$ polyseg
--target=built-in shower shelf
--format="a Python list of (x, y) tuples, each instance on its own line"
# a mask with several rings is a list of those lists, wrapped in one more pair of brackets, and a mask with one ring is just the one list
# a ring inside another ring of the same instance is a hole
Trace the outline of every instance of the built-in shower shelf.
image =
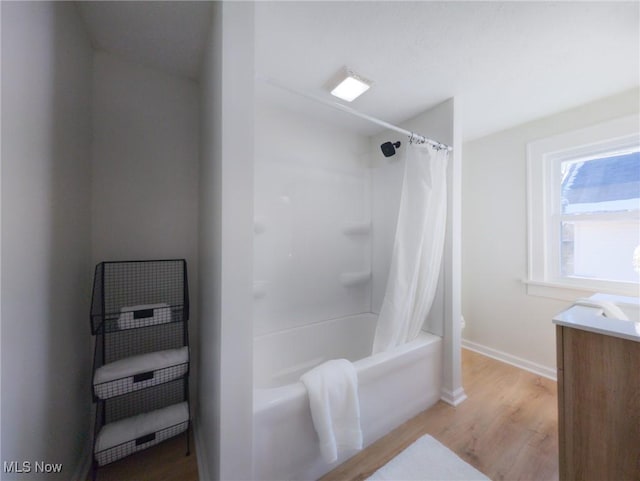
[(265, 297), (267, 293), (267, 282), (265, 281), (254, 281), (253, 286), (253, 295), (254, 299), (259, 299)]
[(371, 221), (348, 221), (343, 223), (342, 232), (346, 235), (366, 235), (370, 234), (371, 230)]
[(347, 287), (361, 285), (368, 283), (371, 279), (371, 271), (362, 271), (358, 272), (345, 272), (340, 275), (340, 281), (343, 286)]

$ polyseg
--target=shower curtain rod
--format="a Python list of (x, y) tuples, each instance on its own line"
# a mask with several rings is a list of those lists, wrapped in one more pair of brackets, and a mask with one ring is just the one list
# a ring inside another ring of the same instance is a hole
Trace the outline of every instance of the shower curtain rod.
[(345, 112), (389, 129), (409, 136), (410, 142), (422, 143), (426, 143), (438, 149), (445, 149), (452, 152), (452, 147), (448, 145), (428, 138), (422, 135), (405, 129), (380, 119), (360, 112), (352, 108), (337, 102), (324, 99), (311, 94), (300, 91), (285, 85), (274, 79), (266, 77), (258, 76), (264, 82), (278, 88), (320, 103), (332, 108)]

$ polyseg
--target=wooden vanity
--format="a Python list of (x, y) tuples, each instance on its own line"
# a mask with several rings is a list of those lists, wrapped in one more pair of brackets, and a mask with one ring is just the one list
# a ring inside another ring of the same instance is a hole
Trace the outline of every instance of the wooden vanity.
[(607, 318), (593, 314), (594, 310), (582, 307), (573, 307), (554, 318), (557, 338), (558, 401), (559, 456), (560, 481), (640, 481), (640, 323)]

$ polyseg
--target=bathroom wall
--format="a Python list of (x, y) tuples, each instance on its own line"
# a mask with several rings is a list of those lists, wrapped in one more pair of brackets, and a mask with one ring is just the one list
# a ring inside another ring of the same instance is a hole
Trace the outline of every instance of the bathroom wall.
[[(199, 144), (199, 123), (198, 86), (193, 81), (144, 66), (104, 51), (95, 51), (93, 56), (92, 169), (92, 263), (110, 260), (185, 258), (187, 262), (190, 300), (189, 334), (192, 341), (198, 339), (197, 325), (198, 309), (198, 247), (197, 243)], [(190, 389), (195, 403), (197, 365), (192, 363)], [(191, 342), (191, 356), (197, 359), (197, 344)]]
[(201, 109), (201, 146), (199, 191), (200, 205), (199, 224), (200, 286), (200, 345), (199, 403), (196, 421), (196, 438), (200, 479), (252, 480), (252, 429), (253, 407), (252, 356), (253, 323), (252, 312), (253, 166), (253, 48), (253, 4), (246, 2), (216, 2), (213, 7), (211, 35), (207, 42), (203, 63), (200, 91)]
[(92, 351), (88, 315), (91, 292), (90, 217), (90, 138), (91, 48), (89, 39), (74, 4), (69, 2), (1, 2), (2, 62), (2, 83), (1, 278), (1, 447), (2, 479), (41, 480), (42, 474), (13, 474), (6, 472), (4, 463), (43, 461), (47, 463), (62, 463), (62, 473), (48, 475), (47, 479), (80, 480), (88, 465), (91, 442), (91, 403), (90, 392)]
[(204, 480), (215, 479), (213, 475), (218, 473), (220, 468), (220, 437), (219, 433), (220, 401), (218, 388), (220, 364), (220, 324), (221, 228), (222, 205), (220, 196), (221, 182), (221, 169), (220, 148), (222, 132), (222, 74), (221, 70), (222, 30), (222, 10), (220, 2), (212, 6), (212, 23), (203, 58), (200, 88), (201, 104), (200, 119), (200, 165), (199, 198), (200, 203), (198, 240), (200, 259), (199, 279), (200, 299), (199, 307), (200, 313), (199, 326), (200, 336), (198, 340), (199, 350), (198, 364), (209, 368), (199, 370), (198, 407), (194, 426), (200, 478)]
[(368, 138), (298, 111), (288, 110), (262, 101), (256, 106), (254, 200), (254, 328), (257, 335), (325, 320), (371, 311), (371, 229), (369, 147)]
[(187, 258), (191, 282), (196, 280), (198, 197), (197, 199), (199, 138), (198, 119), (198, 88), (195, 82), (140, 65), (103, 51), (96, 51), (93, 63), (93, 73), (92, 218), (92, 261), (183, 257)]
[[(554, 315), (571, 304), (558, 289), (556, 298), (529, 295), (523, 281), (527, 276), (526, 146), (528, 142), (639, 112), (640, 96), (638, 88), (582, 106), (524, 124), (464, 144), (463, 179), (463, 306), (467, 325), (464, 331), (465, 344), (470, 347), (549, 376), (555, 376), (555, 331), (551, 321)], [(575, 293), (577, 298), (591, 293)]]

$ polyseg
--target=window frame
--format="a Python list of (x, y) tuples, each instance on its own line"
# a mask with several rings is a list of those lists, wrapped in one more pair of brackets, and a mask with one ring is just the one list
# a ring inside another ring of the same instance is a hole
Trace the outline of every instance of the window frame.
[[(595, 157), (616, 150), (624, 150), (637, 147), (640, 142), (640, 117), (633, 115), (612, 120), (585, 128), (530, 142), (527, 145), (528, 276), (525, 282), (528, 286), (528, 293), (565, 299), (574, 299), (586, 292), (602, 292), (614, 294), (639, 296), (639, 287), (637, 283), (562, 276), (560, 265), (560, 222), (565, 217), (576, 219), (576, 214), (562, 214), (560, 199), (560, 162), (581, 158)], [(586, 214), (583, 218), (594, 216), (602, 214)], [(608, 219), (621, 214), (605, 215)], [(570, 291), (560, 293), (557, 289), (565, 289)]]

